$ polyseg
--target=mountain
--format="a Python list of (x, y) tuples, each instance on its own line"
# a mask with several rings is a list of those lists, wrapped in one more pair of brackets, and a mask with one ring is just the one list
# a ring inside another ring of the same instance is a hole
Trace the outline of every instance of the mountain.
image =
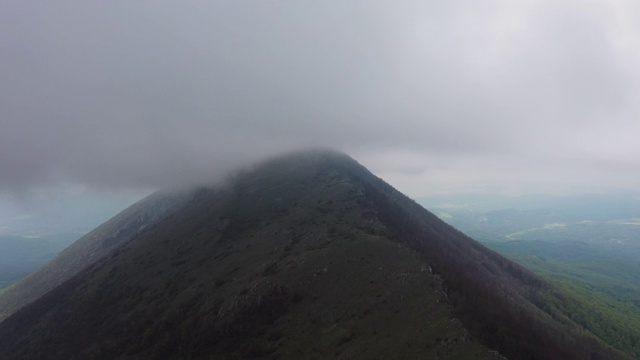
[(140, 199), (144, 193), (127, 191), (115, 193), (75, 191), (34, 199), (19, 201), (7, 199), (0, 200), (0, 289), (10, 286), (49, 262), (59, 253), (83, 235), (134, 202), (133, 199)]
[(325, 358), (386, 359), (390, 358), (477, 359), (581, 359), (630, 359), (578, 325), (571, 317), (572, 299), (558, 288), (457, 231), (343, 154), (321, 150), (285, 155), (239, 173), (223, 185), (195, 190), (179, 208), (147, 227), (132, 227), (132, 235), (106, 255), (0, 323), (0, 358), (5, 359), (155, 359), (259, 358), (280, 359)]
[[(59, 254), (45, 265), (8, 289), (0, 295), (0, 321), (10, 315), (24, 305), (30, 303), (105, 256), (119, 246), (125, 243), (146, 227), (151, 226), (178, 209), (190, 199), (191, 194), (179, 191), (173, 192), (159, 192), (151, 195), (131, 206), (78, 240)], [(21, 241), (20, 246), (24, 247), (25, 242)]]
[(50, 260), (65, 247), (65, 236), (61, 234), (59, 237), (36, 238), (13, 235), (0, 234), (0, 289), (9, 286), (45, 264)]
[(640, 260), (640, 196), (635, 192), (626, 193), (515, 197), (443, 196), (422, 200), (429, 208), (448, 222), (492, 249), (510, 258), (559, 285), (580, 304), (573, 312), (580, 325), (611, 345), (635, 357), (640, 359)]

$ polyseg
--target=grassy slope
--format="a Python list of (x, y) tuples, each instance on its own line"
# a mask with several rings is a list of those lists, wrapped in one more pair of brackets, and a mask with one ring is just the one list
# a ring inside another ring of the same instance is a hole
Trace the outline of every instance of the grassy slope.
[[(138, 235), (131, 243), (0, 324), (0, 349), (4, 349), (3, 358), (67, 357), (73, 354), (98, 358), (114, 358), (125, 353), (158, 358), (181, 354), (191, 359), (213, 353), (225, 358), (268, 357), (295, 358), (325, 358), (331, 356), (350, 358), (392, 357), (413, 358), (426, 354), (448, 358), (476, 358), (495, 356), (470, 337), (451, 313), (459, 315), (468, 328), (513, 359), (624, 359), (623, 355), (607, 347), (565, 315), (561, 309), (573, 301), (558, 289), (453, 229), (366, 171), (342, 160), (328, 167), (313, 164), (318, 159), (305, 157), (295, 161), (277, 162), (237, 179), (227, 191), (204, 190), (188, 208)], [(440, 277), (429, 274), (432, 266)]]
[[(371, 232), (370, 226), (381, 227), (367, 214), (363, 214), (352, 180), (334, 173), (297, 174), (304, 177), (311, 176), (314, 182), (282, 184), (282, 178), (261, 172), (258, 180), (238, 183), (232, 192), (220, 194), (206, 191), (190, 210), (168, 219), (95, 267), (29, 308), (48, 317), (56, 330), (40, 325), (27, 330), (32, 335), (31, 346), (11, 349), (3, 358), (63, 357), (79, 353), (85, 357), (112, 358), (126, 354), (162, 359), (179, 354), (188, 358), (204, 357), (212, 353), (224, 358), (273, 357), (285, 359), (318, 358), (406, 359), (418, 357), (460, 359), (497, 357), (468, 334), (460, 322), (452, 318), (450, 305), (445, 301), (439, 278), (432, 274), (416, 252)], [(0, 327), (0, 344), (16, 334)], [(44, 344), (66, 344), (49, 350)]]
[[(506, 254), (512, 259), (553, 281), (575, 300), (570, 306), (565, 305), (561, 308), (567, 315), (608, 343), (615, 347), (632, 355), (636, 358), (640, 358), (640, 302), (632, 299), (640, 299), (640, 288), (618, 278), (603, 275), (602, 272), (591, 270), (592, 264), (568, 264), (557, 261), (543, 259), (539, 257), (514, 254)], [(609, 263), (608, 269), (616, 266)]]
[(78, 236), (71, 234), (60, 234), (60, 235), (41, 238), (31, 238), (19, 236), (5, 235), (0, 235), (0, 287), (6, 287), (14, 283), (30, 273), (36, 270), (51, 259)]
[(621, 257), (610, 249), (597, 247), (592, 244), (573, 241), (538, 241), (517, 241), (501, 243), (487, 243), (492, 247), (537, 273), (553, 281), (576, 300), (575, 305), (570, 308), (565, 306), (564, 310), (577, 322), (611, 345), (640, 359), (640, 283), (640, 279), (637, 275), (639, 270), (638, 263), (626, 257)]
[(87, 234), (65, 249), (49, 262), (10, 287), (5, 292), (0, 294), (0, 321), (10, 315), (23, 306), (30, 303), (79, 272), (96, 262), (120, 245), (128, 241), (141, 229), (162, 219), (170, 213), (176, 210), (188, 199), (188, 195), (177, 193), (166, 194), (156, 193), (138, 202)]
[[(638, 227), (609, 221), (617, 216), (633, 216), (637, 211), (637, 205), (626, 203), (626, 207), (581, 206), (574, 209), (561, 202), (565, 206), (564, 212), (551, 210), (519, 211), (511, 209), (480, 214), (452, 209), (439, 212), (475, 238), (485, 241), (486, 245), (523, 265), (557, 284), (574, 302), (560, 306), (572, 319), (592, 332), (609, 344), (640, 359), (640, 284), (637, 242)], [(520, 233), (519, 241), (505, 241), (509, 233)], [(559, 221), (568, 224), (558, 228), (551, 228), (544, 225)], [(599, 219), (606, 222), (595, 221), (586, 223), (576, 222), (582, 219)], [(543, 202), (540, 206), (551, 206)]]
[[(453, 228), (434, 220), (435, 216), (408, 202), (402, 202), (405, 212), (391, 206), (386, 207), (392, 220), (386, 223), (396, 223), (396, 235), (419, 249), (429, 249), (425, 254), (431, 263), (442, 273), (448, 288), (449, 298), (468, 325), (488, 343), (496, 346), (510, 358), (535, 359), (583, 359), (626, 358), (621, 354), (612, 352), (571, 318), (563, 314), (563, 310), (575, 302), (571, 295), (534, 276), (523, 268), (490, 251)], [(418, 221), (430, 231), (435, 231), (437, 235), (428, 241), (438, 244), (425, 244), (415, 229), (416, 224), (410, 220), (402, 219), (400, 214), (414, 216), (421, 213), (425, 215)]]

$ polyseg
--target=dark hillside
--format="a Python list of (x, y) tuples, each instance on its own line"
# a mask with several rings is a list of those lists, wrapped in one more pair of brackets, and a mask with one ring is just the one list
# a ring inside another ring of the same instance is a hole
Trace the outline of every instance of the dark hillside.
[(463, 359), (501, 359), (499, 354), (480, 344), (477, 339), (511, 359), (623, 359), (628, 358), (604, 344), (558, 310), (572, 300), (530, 272), (458, 232), (366, 170), (346, 155), (326, 152), (310, 152), (279, 158), (238, 175), (223, 188), (203, 189), (177, 212), (135, 234), (131, 240), (97, 263), (0, 323), (0, 357), (4, 359), (152, 359), (261, 358), (284, 359), (316, 358), (401, 359), (422, 358)]
[(44, 264), (52, 258), (65, 247), (66, 240), (70, 239), (77, 238), (77, 235), (71, 234), (58, 234), (50, 236), (38, 237), (27, 237), (15, 235), (10, 235), (0, 234), (0, 288), (5, 288), (18, 281)]
[(30, 303), (102, 258), (119, 246), (125, 243), (146, 227), (164, 219), (167, 215), (177, 210), (192, 198), (192, 194), (177, 192), (165, 193), (160, 192), (153, 194), (131, 206), (84, 236), (68, 247), (40, 269), (32, 273), (0, 294), (0, 321), (10, 315), (21, 307)]

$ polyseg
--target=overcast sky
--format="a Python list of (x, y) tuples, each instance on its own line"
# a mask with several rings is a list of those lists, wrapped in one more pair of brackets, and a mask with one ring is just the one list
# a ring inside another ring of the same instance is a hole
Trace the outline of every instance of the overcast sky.
[(0, 2), (0, 194), (27, 194), (68, 187), (114, 191), (158, 188), (222, 174), (238, 164), (290, 149), (321, 146), (343, 150), (402, 191), (413, 197), (442, 192), (505, 192), (588, 191), (613, 188), (640, 188), (640, 6), (637, 1), (370, 1), (158, 1), (46, 1), (8, 0)]

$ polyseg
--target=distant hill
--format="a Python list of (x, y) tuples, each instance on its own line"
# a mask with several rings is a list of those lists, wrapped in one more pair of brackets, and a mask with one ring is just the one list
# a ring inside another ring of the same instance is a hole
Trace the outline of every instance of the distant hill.
[(454, 229), (343, 154), (322, 150), (285, 155), (240, 173), (223, 186), (200, 189), (145, 227), (122, 212), (107, 229), (129, 229), (127, 238), (92, 265), (83, 264), (77, 274), (0, 323), (0, 359), (237, 359), (244, 358), (287, 359), (330, 358), (371, 359), (504, 359), (611, 359), (630, 359), (577, 324), (571, 316), (573, 299), (561, 290)]

